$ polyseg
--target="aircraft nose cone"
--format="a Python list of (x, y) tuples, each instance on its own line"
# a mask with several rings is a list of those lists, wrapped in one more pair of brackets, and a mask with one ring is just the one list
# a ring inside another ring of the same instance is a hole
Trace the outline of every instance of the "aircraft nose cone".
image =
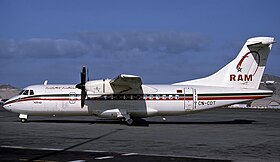
[(6, 106), (4, 102), (2, 106), (4, 109), (7, 109), (7, 104)]
[(3, 108), (9, 111), (11, 111), (11, 105), (7, 103), (9, 101), (7, 101), (3, 103)]

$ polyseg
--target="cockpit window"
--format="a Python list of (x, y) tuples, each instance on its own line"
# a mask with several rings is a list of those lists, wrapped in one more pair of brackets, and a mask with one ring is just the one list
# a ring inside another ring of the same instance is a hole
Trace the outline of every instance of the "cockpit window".
[(32, 90), (23, 90), (18, 94), (21, 95), (34, 95), (34, 91)]
[(32, 90), (30, 90), (29, 93), (29, 95), (34, 95), (34, 91)]
[(20, 91), (19, 95), (22, 95), (25, 90), (21, 90), (23, 91)]
[(22, 94), (23, 95), (28, 95), (29, 90), (25, 90)]

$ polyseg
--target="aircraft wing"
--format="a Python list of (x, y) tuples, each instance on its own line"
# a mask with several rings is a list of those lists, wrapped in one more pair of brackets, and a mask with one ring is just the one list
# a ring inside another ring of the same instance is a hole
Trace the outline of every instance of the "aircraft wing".
[(117, 93), (126, 93), (124, 92), (131, 93), (141, 93), (142, 91), (142, 82), (141, 77), (133, 75), (122, 74), (118, 76), (110, 81), (110, 83), (112, 87), (114, 92)]

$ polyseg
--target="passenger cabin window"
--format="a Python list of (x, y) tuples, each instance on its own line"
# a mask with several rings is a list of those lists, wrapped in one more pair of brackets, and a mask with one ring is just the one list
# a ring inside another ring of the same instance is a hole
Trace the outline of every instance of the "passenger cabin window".
[(147, 95), (144, 95), (143, 98), (145, 101), (147, 99)]
[(169, 100), (171, 100), (173, 99), (173, 95), (169, 95), (168, 99), (169, 97)]
[(160, 99), (160, 95), (156, 95), (156, 99), (159, 100)]

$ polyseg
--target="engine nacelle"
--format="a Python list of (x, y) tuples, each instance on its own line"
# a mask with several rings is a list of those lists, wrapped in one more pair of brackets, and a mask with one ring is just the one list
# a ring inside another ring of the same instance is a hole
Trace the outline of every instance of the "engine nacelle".
[(107, 79), (108, 80), (98, 80), (90, 81), (86, 82), (85, 87), (86, 91), (89, 92), (93, 94), (112, 94), (113, 92), (113, 91), (109, 82), (111, 81)]

